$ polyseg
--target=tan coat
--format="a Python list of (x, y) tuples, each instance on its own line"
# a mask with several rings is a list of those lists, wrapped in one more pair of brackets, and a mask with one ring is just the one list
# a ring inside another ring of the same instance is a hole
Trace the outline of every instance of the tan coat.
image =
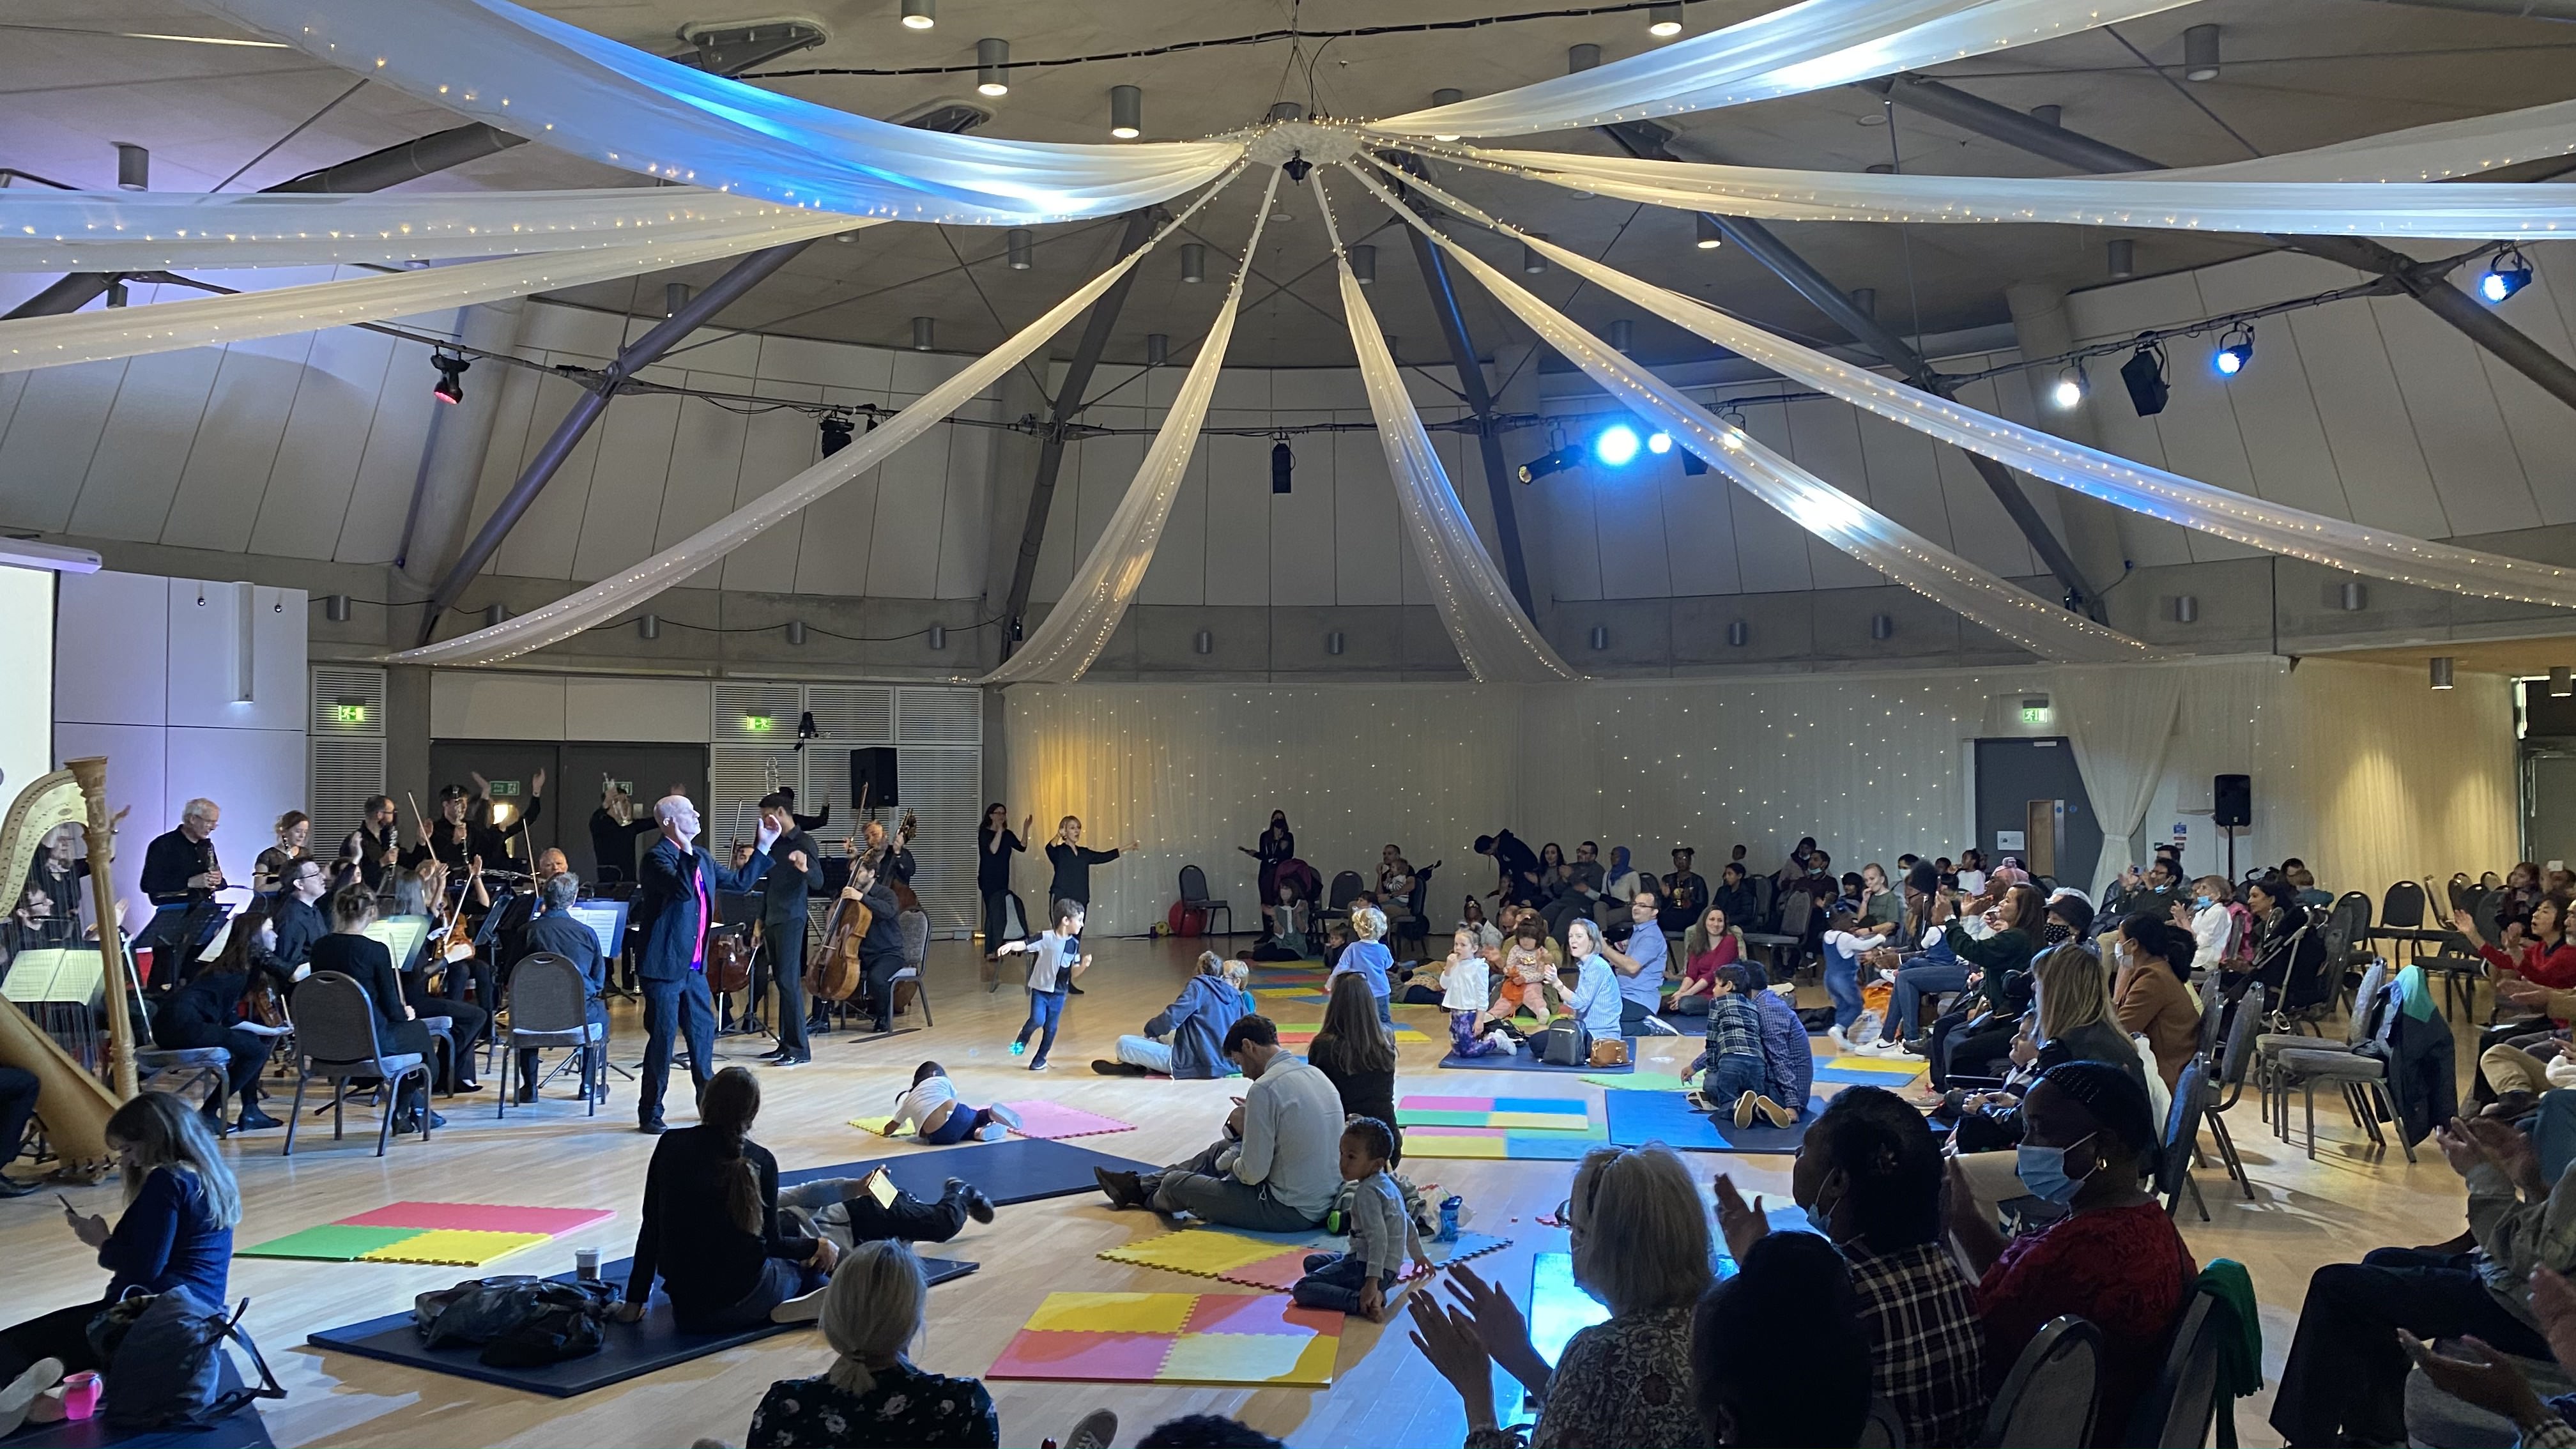
[(2114, 985), (2114, 1012), (2123, 1031), (2147, 1038), (2161, 1076), (2170, 1090), (2197, 1048), (2200, 1029), (2201, 1008), (2191, 988), (2175, 976), (2162, 961), (2150, 959), (2123, 969)]

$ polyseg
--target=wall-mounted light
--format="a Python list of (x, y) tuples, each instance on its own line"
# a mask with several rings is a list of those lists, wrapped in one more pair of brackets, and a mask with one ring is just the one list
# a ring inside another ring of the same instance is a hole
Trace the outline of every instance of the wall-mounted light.
[(901, 24), (907, 28), (918, 30), (929, 30), (935, 26), (935, 0), (902, 0), (901, 11)]
[(1157, 367), (1167, 364), (1169, 353), (1169, 338), (1167, 334), (1157, 333), (1148, 333), (1145, 340), (1145, 350), (1146, 366)]
[(1877, 641), (1885, 641), (1891, 638), (1895, 631), (1895, 622), (1890, 614), (1880, 613), (1872, 616), (1870, 622), (1870, 637)]
[(1033, 234), (1027, 229), (1013, 229), (1006, 234), (1006, 265), (1013, 270), (1030, 270), (1033, 264)]
[(977, 41), (978, 93), (987, 97), (1001, 97), (1009, 92), (1008, 76), (1010, 48), (1007, 39), (985, 38)]
[(675, 316), (690, 303), (692, 293), (688, 284), (680, 282), (670, 282), (665, 284), (665, 318)]
[(326, 619), (331, 622), (342, 623), (348, 622), (352, 615), (352, 601), (350, 596), (343, 594), (333, 594), (324, 596), (323, 602)]
[(2549, 696), (2555, 698), (2566, 698), (2576, 694), (2576, 671), (2567, 666), (2558, 666), (2550, 668), (2547, 691)]
[(2176, 596), (2173, 602), (2173, 621), (2188, 624), (2196, 622), (2198, 615), (2198, 601), (2195, 595), (2184, 594)]
[(1729, 622), (1726, 632), (1727, 643), (1734, 647), (1745, 647), (1749, 642), (1749, 625), (1747, 621), (1739, 619)]
[[(1432, 94), (1432, 104), (1436, 107), (1443, 107), (1461, 103), (1464, 99), (1463, 91), (1456, 88), (1438, 88)], [(1447, 134), (1435, 134), (1433, 140), (1444, 142), (1454, 142), (1461, 139), (1461, 133), (1449, 133)]]
[(1613, 349), (1623, 354), (1630, 352), (1633, 344), (1633, 320), (1619, 317), (1611, 322), (1609, 340)]
[[(1549, 265), (1544, 255), (1531, 246), (1525, 243), (1521, 269), (1526, 274), (1535, 275), (1545, 272)], [(1530, 233), (1531, 236), (1541, 240), (1546, 240), (1545, 234)]]
[(2455, 659), (2451, 656), (2432, 656), (2429, 661), (2429, 686), (2435, 690), (2449, 690), (2454, 688)]
[(943, 624), (933, 624), (926, 630), (926, 640), (928, 647), (934, 650), (945, 650), (948, 632)]
[(2360, 581), (2345, 581), (2340, 585), (2338, 593), (2338, 607), (2346, 612), (2357, 612), (2365, 609), (2367, 596), (2365, 587)]
[(1649, 11), (1650, 21), (1648, 28), (1649, 35), (1661, 39), (1679, 35), (1683, 29), (1683, 6), (1678, 3), (1652, 5)]
[(1197, 284), (1205, 281), (1205, 246), (1197, 243), (1184, 243), (1180, 249), (1180, 279), (1183, 283)]
[(495, 602), (485, 609), (485, 619), (486, 627), (497, 626), (507, 621), (512, 615), (508, 604)]
[(1109, 133), (1116, 139), (1135, 139), (1141, 135), (1141, 89), (1132, 85), (1118, 85), (1111, 88), (1109, 95), (1111, 116)]
[(1372, 285), (1376, 279), (1375, 266), (1375, 247), (1368, 244), (1357, 244), (1348, 248), (1348, 259), (1355, 280), (1362, 285)]
[(661, 621), (657, 614), (648, 613), (638, 616), (637, 622), (639, 637), (645, 640), (657, 640), (661, 633)]
[(935, 345), (935, 319), (928, 316), (917, 316), (912, 319), (912, 349), (918, 351), (931, 351)]
[(1193, 642), (1194, 652), (1201, 655), (1212, 654), (1213, 640), (1211, 631), (1203, 629), (1195, 634)]
[(806, 641), (806, 624), (800, 620), (791, 620), (785, 624), (785, 635), (787, 643), (793, 646), (802, 646)]
[(1589, 646), (1595, 650), (1606, 650), (1609, 644), (1609, 632), (1605, 625), (1595, 624), (1589, 632)]
[(147, 148), (133, 143), (113, 143), (117, 154), (117, 185), (120, 190), (141, 192), (148, 190), (150, 154)]
[(1325, 643), (1328, 655), (1339, 656), (1345, 652), (1346, 638), (1344, 632), (1336, 630), (1328, 633)]
[(1723, 242), (1723, 231), (1715, 218), (1705, 213), (1698, 213), (1694, 215), (1695, 227), (1694, 245), (1697, 249), (1710, 250), (1720, 247)]
[(2136, 275), (2134, 238), (2113, 238), (2106, 245), (2108, 275), (2114, 280), (2131, 278)]
[(2183, 71), (2185, 79), (2198, 82), (2216, 79), (2221, 72), (2220, 27), (2216, 24), (2203, 24), (2190, 27), (2184, 33), (2185, 58)]

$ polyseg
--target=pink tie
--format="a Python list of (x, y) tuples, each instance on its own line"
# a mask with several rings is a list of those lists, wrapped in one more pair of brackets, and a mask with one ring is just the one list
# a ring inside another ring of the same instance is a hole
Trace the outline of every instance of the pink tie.
[(710, 913), (704, 873), (693, 852), (690, 859), (694, 889), (698, 910), (698, 919), (695, 952), (692, 963), (692, 971), (704, 972), (705, 949)]

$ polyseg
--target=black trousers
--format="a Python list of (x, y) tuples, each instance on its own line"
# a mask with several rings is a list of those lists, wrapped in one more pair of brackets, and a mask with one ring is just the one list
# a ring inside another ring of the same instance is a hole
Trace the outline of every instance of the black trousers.
[(863, 988), (872, 1008), (876, 1028), (880, 1033), (892, 1030), (893, 1004), (891, 997), (892, 978), (903, 968), (900, 955), (891, 953), (876, 957), (862, 957)]
[(981, 893), (983, 929), (983, 953), (990, 957), (1004, 939), (1009, 891), (1006, 887), (984, 889)]
[(40, 1091), (40, 1080), (32, 1073), (18, 1068), (0, 1066), (0, 1166), (13, 1161), (23, 1148), (27, 1127), (36, 1106)]
[(937, 1202), (926, 1201), (907, 1192), (899, 1192), (893, 1206), (881, 1205), (872, 1194), (863, 1191), (846, 1202), (854, 1241), (898, 1240), (910, 1242), (945, 1242), (955, 1237), (967, 1220), (966, 1185), (962, 1183), (948, 1189)]
[[(807, 922), (801, 917), (792, 921), (764, 921), (759, 965), (774, 977), (777, 996), (775, 1025), (780, 1049), (798, 1056), (810, 1055), (805, 1023), (805, 1007), (801, 981)], [(753, 1000), (759, 1001), (759, 982), (755, 978)]]
[(475, 1080), (473, 1044), (482, 1038), (489, 1025), (491, 1013), (469, 1001), (435, 995), (422, 990), (417, 994), (407, 985), (405, 995), (418, 1017), (447, 1016), (451, 1021), (451, 1038), (454, 1048), (454, 1058), (433, 1065), (440, 1067), (442, 1090), (453, 1091), (459, 1082)]
[(2548, 1344), (2495, 1298), (2471, 1266), (2472, 1254), (2427, 1254), (2404, 1248), (2384, 1248), (2368, 1253), (2360, 1264), (2329, 1264), (2312, 1274), (2269, 1421), (2293, 1449), (2341, 1443), (2340, 1434), (2369, 1443), (2405, 1443), (2404, 1387), (2410, 1361), (2394, 1335), (2400, 1327), (2425, 1340), (2474, 1334), (2506, 1353), (2541, 1359), (2551, 1357)]
[(0, 1330), (0, 1380), (12, 1380), (43, 1358), (61, 1359), (67, 1374), (104, 1367), (87, 1339), (87, 1324), (109, 1305), (104, 1299), (55, 1310)]

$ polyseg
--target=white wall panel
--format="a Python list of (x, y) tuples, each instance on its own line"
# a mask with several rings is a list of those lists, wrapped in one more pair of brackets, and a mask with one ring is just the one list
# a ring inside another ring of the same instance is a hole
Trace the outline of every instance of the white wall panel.
[(63, 575), (58, 595), (57, 635), (76, 644), (57, 664), (54, 707), (56, 720), (95, 723), (147, 721), (157, 725), (167, 720), (169, 705), (169, 578), (102, 571), (90, 575)]
[(1267, 439), (1212, 435), (1203, 440), (1201, 450), (1206, 457), (1207, 540), (1205, 560), (1205, 602), (1211, 605), (1262, 605), (1272, 602), (1271, 578), (1264, 564), (1270, 557), (1272, 528)]
[[(594, 468), (605, 433), (595, 424), (570, 452), (506, 538), (485, 571), (499, 574), (569, 580), (572, 576), (583, 531)], [(537, 454), (583, 390), (576, 383), (550, 375), (541, 380), (531, 407), (529, 427), (517, 442), (517, 458), (501, 472), (490, 504), (477, 511), (476, 528)], [(488, 467), (484, 479), (488, 488), (495, 480)]]
[(574, 676), (564, 680), (562, 738), (581, 741), (705, 742), (710, 733), (712, 686), (706, 681)]
[(2538, 526), (2539, 512), (2472, 342), (2410, 299), (2374, 299), (2368, 304), (2381, 324), (2410, 418), (2414, 421), (2451, 532), (2472, 534)]
[(431, 675), (431, 736), (435, 739), (512, 739), (557, 740), (566, 738), (568, 681), (564, 676), (440, 670)]
[[(1345, 605), (1395, 605), (1402, 601), (1402, 556), (1413, 552), (1393, 492), (1381, 441), (1374, 432), (1339, 432), (1299, 439), (1301, 469), (1311, 455), (1329, 450), (1334, 495), (1332, 553), (1333, 601)], [(1355, 417), (1353, 412), (1341, 411), (1333, 415), (1338, 421)]]
[(880, 596), (923, 598), (936, 597), (940, 536), (952, 467), (952, 440), (959, 428), (941, 425), (888, 460), (879, 471), (879, 484), (870, 534), (868, 570), (864, 592)]
[[(1295, 463), (1287, 496), (1269, 492), (1272, 439), (1229, 439), (1230, 443), (1252, 442), (1250, 468), (1258, 475), (1269, 504), (1271, 603), (1281, 606), (1328, 606), (1336, 602), (1333, 550), (1337, 540), (1333, 434), (1302, 434), (1289, 441)], [(1282, 411), (1271, 415), (1282, 426), (1330, 421), (1330, 412)]]
[[(653, 551), (667, 549), (736, 508), (746, 447), (748, 418), (737, 410), (702, 401), (673, 399), (679, 403), (665, 484), (651, 544)], [(688, 376), (692, 385), (740, 393), (755, 391), (752, 378), (692, 371)], [(721, 578), (701, 574), (694, 582), (713, 587)]]

